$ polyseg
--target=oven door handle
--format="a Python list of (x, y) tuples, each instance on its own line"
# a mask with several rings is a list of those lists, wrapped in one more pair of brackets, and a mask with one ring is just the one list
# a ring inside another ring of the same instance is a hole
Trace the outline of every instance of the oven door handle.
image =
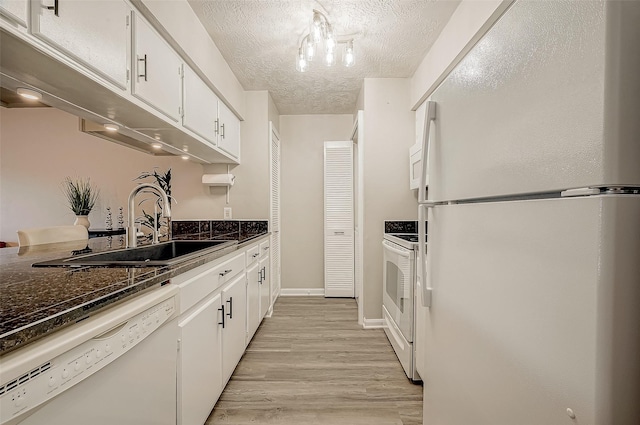
[(382, 245), (383, 243), (383, 248), (388, 250), (394, 253), (404, 257), (406, 258), (410, 258), (411, 252), (410, 250), (404, 249), (401, 250), (396, 248), (392, 246), (390, 242), (383, 240)]

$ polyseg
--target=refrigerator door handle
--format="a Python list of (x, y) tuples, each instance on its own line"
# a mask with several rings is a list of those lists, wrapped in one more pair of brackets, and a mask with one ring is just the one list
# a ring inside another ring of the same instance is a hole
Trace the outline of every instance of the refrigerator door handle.
[(435, 120), (436, 116), (436, 102), (432, 101), (427, 101), (425, 116), (424, 130), (422, 144), (422, 156), (420, 180), (418, 191), (418, 202), (422, 203), (426, 201), (426, 181), (428, 169), (428, 160), (429, 156), (428, 153), (430, 144), (429, 141), (430, 136), (431, 122)]
[(427, 203), (423, 203), (418, 206), (418, 241), (417, 270), (421, 288), (421, 305), (428, 308), (432, 305), (432, 293), (429, 276), (427, 257), (427, 229), (428, 209), (436, 205), (427, 205)]

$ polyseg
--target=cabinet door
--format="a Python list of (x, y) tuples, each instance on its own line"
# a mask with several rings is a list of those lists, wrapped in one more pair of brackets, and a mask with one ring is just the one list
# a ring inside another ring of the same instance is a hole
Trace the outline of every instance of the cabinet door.
[(260, 281), (260, 321), (264, 318), (268, 311), (271, 305), (270, 300), (270, 263), (268, 255), (262, 257), (259, 263), (259, 269), (261, 274)]
[(259, 264), (256, 262), (247, 269), (248, 294), (247, 295), (247, 333), (248, 341), (250, 341), (259, 326), (261, 318), (260, 315), (260, 295)]
[(124, 90), (127, 86), (127, 49), (130, 32), (129, 22), (131, 9), (124, 0), (96, 0), (88, 1), (66, 0), (41, 0), (34, 3), (32, 11), (33, 34), (108, 80)]
[(222, 317), (221, 297), (219, 293), (185, 318), (179, 323), (180, 333), (180, 349), (178, 355), (178, 425), (203, 424), (213, 408), (223, 389), (222, 372), (221, 343), (222, 325), (220, 325)]
[(27, 27), (28, 8), (28, 0), (0, 0), (0, 14), (5, 17), (23, 26), (23, 27)]
[(226, 385), (240, 359), (245, 351), (246, 343), (246, 314), (247, 292), (246, 278), (245, 274), (241, 274), (222, 290), (222, 301), (224, 306), (225, 320), (225, 326), (222, 332), (222, 344), (223, 352), (222, 363), (224, 383)]
[(217, 118), (218, 98), (213, 92), (190, 67), (184, 66), (183, 95), (183, 125), (187, 128), (215, 145), (219, 127), (219, 123)]
[(219, 101), (218, 114), (220, 125), (220, 129), (218, 137), (218, 146), (226, 152), (234, 157), (239, 159), (240, 155), (240, 121), (227, 106), (220, 102)]
[(134, 66), (133, 91), (134, 95), (159, 111), (165, 114), (175, 122), (179, 121), (181, 101), (181, 75), (182, 63), (179, 57), (162, 37), (145, 21), (136, 15), (133, 40), (134, 44)]

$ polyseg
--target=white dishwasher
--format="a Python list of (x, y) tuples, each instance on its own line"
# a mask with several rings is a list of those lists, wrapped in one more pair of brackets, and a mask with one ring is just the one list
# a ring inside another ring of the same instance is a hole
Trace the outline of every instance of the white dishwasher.
[(178, 288), (173, 285), (166, 285), (143, 294), (4, 356), (0, 358), (0, 425), (176, 425), (176, 359), (177, 341), (176, 296)]

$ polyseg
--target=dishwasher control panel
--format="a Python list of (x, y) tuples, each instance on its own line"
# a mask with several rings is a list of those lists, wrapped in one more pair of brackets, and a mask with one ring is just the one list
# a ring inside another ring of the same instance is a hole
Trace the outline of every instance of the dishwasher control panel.
[(0, 425), (22, 415), (92, 375), (116, 360), (141, 342), (174, 316), (176, 308), (175, 297), (172, 297), (118, 324), (109, 330), (90, 339), (63, 354), (56, 357), (31, 370), (25, 371), (20, 377), (0, 385)]

